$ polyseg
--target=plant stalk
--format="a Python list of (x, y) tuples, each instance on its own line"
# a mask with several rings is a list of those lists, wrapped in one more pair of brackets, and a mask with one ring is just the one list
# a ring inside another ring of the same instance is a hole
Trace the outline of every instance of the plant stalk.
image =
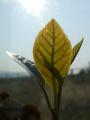
[(52, 120), (59, 120), (59, 116), (58, 113), (53, 110), (52, 116)]

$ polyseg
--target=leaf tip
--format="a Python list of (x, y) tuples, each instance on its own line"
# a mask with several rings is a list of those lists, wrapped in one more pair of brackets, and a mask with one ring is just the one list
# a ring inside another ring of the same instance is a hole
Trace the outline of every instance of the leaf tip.
[(82, 42), (83, 44), (84, 38), (83, 36), (81, 40)]
[(52, 17), (51, 22), (56, 23), (58, 22), (53, 18)]
[(12, 57), (12, 56), (11, 52), (7, 51), (6, 50), (6, 54), (11, 57)]
[(6, 54), (11, 58), (14, 60), (16, 55), (16, 54), (12, 52), (6, 51)]
[(80, 48), (82, 46), (84, 39), (84, 38), (83, 36), (80, 42), (81, 43)]

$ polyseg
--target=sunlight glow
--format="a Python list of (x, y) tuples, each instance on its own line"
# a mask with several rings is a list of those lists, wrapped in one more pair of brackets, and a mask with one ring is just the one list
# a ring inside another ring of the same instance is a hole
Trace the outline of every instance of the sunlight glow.
[(32, 14), (34, 16), (40, 16), (43, 11), (45, 7), (45, 0), (18, 0), (19, 2), (26, 11), (28, 14)]

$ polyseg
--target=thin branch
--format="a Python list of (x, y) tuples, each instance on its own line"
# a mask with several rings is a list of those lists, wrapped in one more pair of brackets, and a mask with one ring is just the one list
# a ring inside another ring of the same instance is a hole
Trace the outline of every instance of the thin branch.
[(51, 106), (49, 98), (45, 89), (41, 83), (39, 82), (40, 87), (42, 90), (46, 99), (47, 103), (48, 106), (52, 114), (53, 110)]
[(58, 112), (59, 112), (61, 105), (60, 107), (61, 99), (62, 86), (59, 85), (58, 94)]

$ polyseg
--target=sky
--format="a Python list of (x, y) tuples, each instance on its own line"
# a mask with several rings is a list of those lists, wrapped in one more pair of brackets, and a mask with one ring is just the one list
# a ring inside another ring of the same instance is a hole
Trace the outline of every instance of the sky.
[(84, 42), (78, 55), (75, 61), (72, 65), (71, 68), (86, 68), (90, 60), (90, 11), (90, 0), (0, 0), (0, 72), (7, 72), (5, 71), (11, 72), (15, 72), (26, 71), (16, 63), (9, 58), (6, 54), (5, 51), (9, 51), (14, 52), (32, 60), (33, 60), (33, 53), (32, 55), (33, 45), (36, 37), (38, 33), (42, 28), (45, 25), (53, 18), (57, 19), (56, 20), (60, 25), (61, 26), (71, 42), (73, 47), (77, 42), (79, 42), (84, 36)]

